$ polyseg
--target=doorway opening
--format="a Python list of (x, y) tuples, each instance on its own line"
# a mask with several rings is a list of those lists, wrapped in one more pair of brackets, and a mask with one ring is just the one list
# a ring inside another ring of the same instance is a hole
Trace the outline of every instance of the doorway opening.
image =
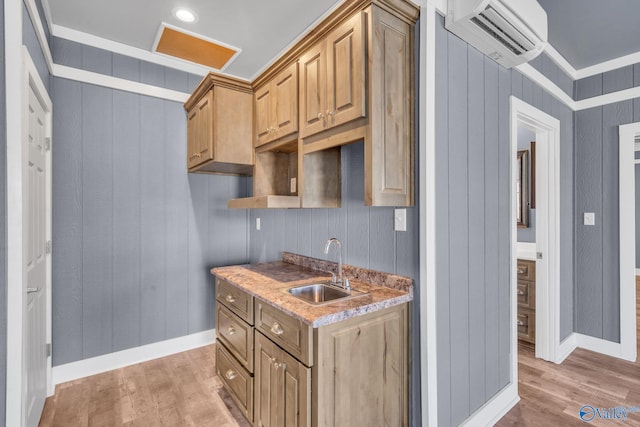
[[(512, 365), (512, 381), (517, 384), (518, 332), (526, 332), (535, 344), (535, 357), (559, 363), (560, 347), (560, 273), (559, 211), (560, 157), (560, 121), (513, 96), (510, 98), (511, 160), (511, 313), (512, 326), (511, 343)], [(530, 258), (525, 262), (519, 262), (517, 237), (518, 223), (521, 229), (527, 229), (524, 225), (531, 204), (530, 187), (535, 189), (534, 214), (535, 232), (531, 232), (528, 240), (532, 240), (520, 254), (521, 259)], [(522, 154), (518, 160), (518, 131), (534, 142), (535, 160), (535, 171), (522, 171), (526, 169)], [(528, 310), (522, 310), (518, 314), (518, 302), (529, 304)], [(531, 181), (531, 187), (526, 182)]]

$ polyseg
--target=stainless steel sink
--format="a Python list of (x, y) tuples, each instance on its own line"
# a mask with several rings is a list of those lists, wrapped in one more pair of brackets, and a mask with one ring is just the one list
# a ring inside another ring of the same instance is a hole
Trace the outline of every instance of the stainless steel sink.
[(332, 285), (324, 283), (319, 283), (315, 284), (311, 284), (286, 289), (288, 293), (310, 304), (319, 305), (326, 304), (346, 299), (367, 295), (368, 293), (351, 289), (350, 291), (344, 290)]

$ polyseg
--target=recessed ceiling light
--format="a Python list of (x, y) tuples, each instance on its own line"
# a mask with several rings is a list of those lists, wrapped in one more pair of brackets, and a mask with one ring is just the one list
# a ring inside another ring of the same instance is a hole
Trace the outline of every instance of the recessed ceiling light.
[(180, 7), (173, 10), (173, 13), (176, 18), (184, 22), (191, 23), (195, 22), (197, 19), (197, 15), (192, 11), (186, 8)]

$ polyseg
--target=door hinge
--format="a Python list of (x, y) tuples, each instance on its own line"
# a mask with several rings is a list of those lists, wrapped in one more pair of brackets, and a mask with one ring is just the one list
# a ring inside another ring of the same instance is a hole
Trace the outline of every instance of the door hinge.
[(45, 149), (46, 151), (50, 151), (51, 149), (51, 137), (45, 137)]
[(53, 241), (49, 240), (46, 242), (45, 249), (45, 253), (47, 254), (51, 254), (52, 252), (52, 242)]
[(46, 346), (46, 351), (47, 357), (50, 357), (52, 354), (52, 345), (51, 343), (47, 343)]
[(536, 254), (536, 258), (539, 259), (543, 259), (543, 253), (541, 252), (537, 252)]

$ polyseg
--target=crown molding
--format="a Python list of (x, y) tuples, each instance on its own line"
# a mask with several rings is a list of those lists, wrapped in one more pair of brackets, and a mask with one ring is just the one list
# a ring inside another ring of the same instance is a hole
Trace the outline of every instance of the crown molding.
[(640, 63), (640, 51), (607, 61), (577, 70), (576, 75), (576, 80), (599, 74), (621, 68), (638, 63)]
[(576, 101), (549, 79), (528, 63), (524, 63), (514, 68), (546, 91), (574, 111), (576, 106)]
[(548, 42), (544, 51), (551, 59), (557, 65), (568, 75), (573, 79), (571, 80), (576, 80), (577, 70)]

